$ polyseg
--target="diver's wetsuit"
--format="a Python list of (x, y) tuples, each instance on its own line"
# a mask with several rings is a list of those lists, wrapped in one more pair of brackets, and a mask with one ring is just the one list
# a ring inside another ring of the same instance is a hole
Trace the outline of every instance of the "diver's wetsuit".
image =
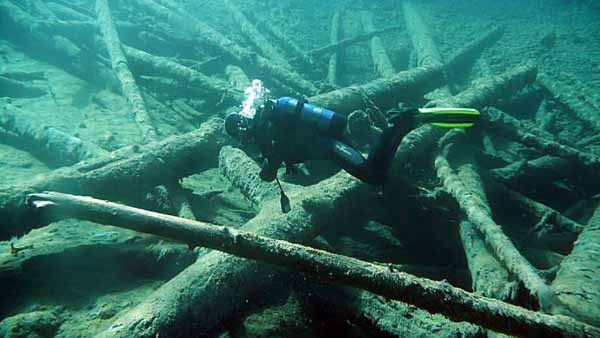
[(261, 179), (272, 182), (276, 177), (278, 168), (284, 163), (291, 165), (303, 162), (307, 160), (330, 159), (352, 175), (367, 183), (375, 185), (382, 185), (386, 179), (396, 150), (405, 135), (415, 127), (416, 122), (413, 114), (409, 112), (395, 116), (391, 122), (392, 126), (385, 129), (380, 137), (373, 146), (366, 160), (358, 150), (350, 146), (344, 135), (347, 119), (345, 115), (322, 108), (291, 97), (283, 97), (273, 101), (272, 109), (268, 109), (258, 120), (254, 130), (254, 137), (265, 159), (260, 174)]

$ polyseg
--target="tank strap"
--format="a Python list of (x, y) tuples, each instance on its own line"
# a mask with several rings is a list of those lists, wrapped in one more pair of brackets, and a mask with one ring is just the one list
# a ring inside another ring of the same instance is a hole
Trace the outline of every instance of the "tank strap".
[(307, 100), (303, 99), (297, 99), (297, 102), (294, 113), (298, 116), (301, 112), (304, 106), (304, 104), (308, 102)]

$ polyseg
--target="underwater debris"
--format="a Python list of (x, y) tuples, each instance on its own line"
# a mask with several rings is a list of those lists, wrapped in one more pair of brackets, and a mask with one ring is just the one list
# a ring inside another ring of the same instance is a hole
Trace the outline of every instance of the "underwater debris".
[[(195, 245), (200, 244), (247, 258), (264, 261), (281, 266), (288, 267), (319, 277), (324, 280), (361, 288), (380, 294), (392, 299), (404, 301), (436, 313), (441, 313), (457, 321), (465, 320), (509, 334), (530, 334), (544, 336), (578, 336), (582, 334), (589, 337), (600, 334), (600, 329), (585, 324), (566, 317), (551, 316), (517, 307), (495, 300), (475, 295), (450, 285), (446, 281), (436, 282), (386, 268), (381, 265), (319, 250), (282, 240), (278, 240), (250, 232), (197, 222), (192, 228), (189, 221), (87, 197), (48, 192), (40, 194), (34, 194), (29, 197), (36, 200), (49, 200), (64, 208), (63, 210), (97, 222), (117, 225), (139, 231), (157, 234)], [(118, 321), (102, 335), (143, 335), (139, 325), (130, 326)], [(152, 320), (141, 329), (165, 331), (157, 326), (157, 308), (153, 308)], [(134, 310), (135, 323), (141, 323), (140, 313)], [(307, 211), (293, 211), (296, 217)], [(228, 277), (232, 278), (233, 269), (228, 269)], [(216, 283), (216, 279), (211, 275), (210, 283)], [(341, 176), (328, 180), (333, 182)], [(219, 263), (221, 268), (224, 263), (222, 259)], [(212, 256), (213, 252), (201, 258)], [(178, 288), (180, 296), (183, 289)], [(457, 313), (456, 308), (463, 309)], [(278, 216), (283, 220), (287, 217)], [(501, 317), (501, 321), (495, 319)]]

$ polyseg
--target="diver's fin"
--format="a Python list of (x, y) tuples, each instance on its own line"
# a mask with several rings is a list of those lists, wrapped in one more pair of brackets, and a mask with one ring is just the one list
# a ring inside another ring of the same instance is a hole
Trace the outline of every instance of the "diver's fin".
[(416, 115), (417, 120), (422, 123), (430, 123), (435, 126), (450, 128), (464, 128), (473, 126), (478, 120), (480, 116), (480, 112), (478, 110), (469, 108), (418, 108), (419, 114)]

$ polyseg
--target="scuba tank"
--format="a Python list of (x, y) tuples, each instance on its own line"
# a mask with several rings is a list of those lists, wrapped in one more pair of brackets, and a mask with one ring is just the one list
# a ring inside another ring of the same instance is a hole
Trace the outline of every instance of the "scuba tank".
[(344, 132), (346, 127), (347, 119), (346, 115), (338, 113), (328, 109), (320, 107), (292, 97), (281, 97), (275, 100), (271, 100), (274, 109), (277, 113), (272, 117), (274, 121), (284, 124), (296, 124), (299, 122), (306, 125), (316, 127), (321, 133), (332, 136), (341, 136)]

